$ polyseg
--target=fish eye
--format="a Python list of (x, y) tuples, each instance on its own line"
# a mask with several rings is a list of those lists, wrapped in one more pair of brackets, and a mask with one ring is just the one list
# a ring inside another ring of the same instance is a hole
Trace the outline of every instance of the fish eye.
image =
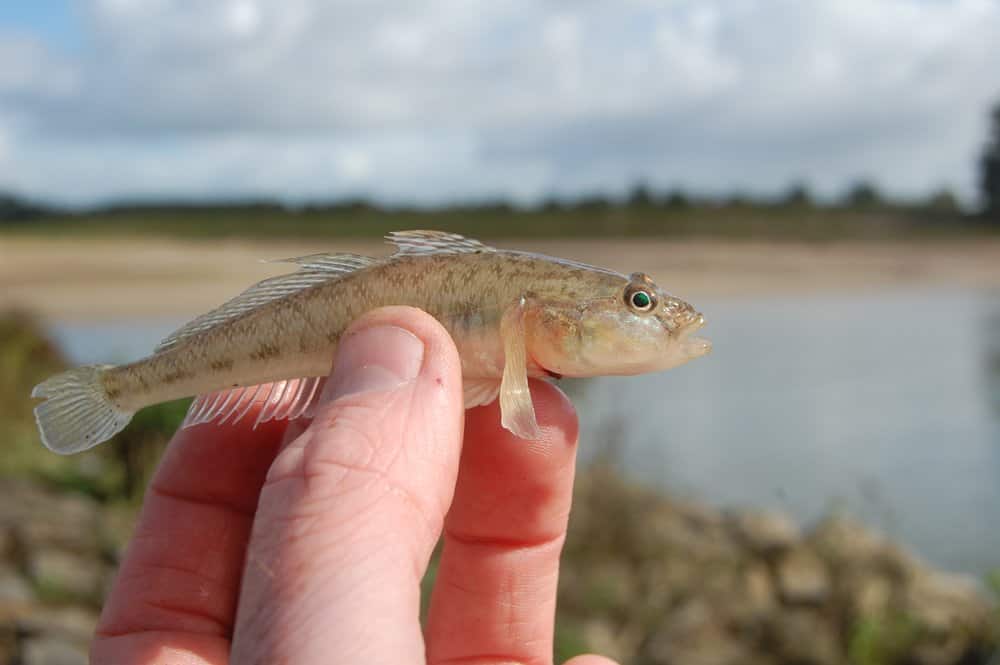
[(644, 290), (638, 289), (628, 293), (626, 299), (629, 305), (635, 310), (639, 312), (649, 312), (655, 305), (655, 301), (652, 295), (648, 292)]

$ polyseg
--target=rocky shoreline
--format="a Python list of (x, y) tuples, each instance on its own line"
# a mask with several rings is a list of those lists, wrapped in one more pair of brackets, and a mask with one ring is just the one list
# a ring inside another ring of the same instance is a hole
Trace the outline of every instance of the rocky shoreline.
[(88, 646), (95, 627), (102, 597), (114, 574), (117, 559), (130, 529), (132, 510), (105, 507), (86, 495), (51, 491), (28, 480), (0, 479), (0, 645), (0, 665), (73, 665), (87, 662)]
[(855, 665), (993, 663), (1000, 634), (1000, 616), (995, 603), (973, 579), (934, 570), (897, 545), (855, 522), (833, 516), (804, 533), (782, 514), (719, 511), (702, 505), (677, 501), (634, 486), (608, 470), (594, 469), (579, 478), (562, 579), (560, 612), (575, 617), (589, 647), (624, 662), (647, 664), (723, 665), (741, 663), (819, 665), (851, 663)]
[[(783, 515), (721, 512), (702, 505), (673, 500), (632, 485), (606, 469), (597, 468), (581, 473), (563, 562), (560, 589), (558, 658), (588, 649), (617, 658), (623, 663), (706, 665), (749, 663), (810, 665), (911, 663), (922, 665), (988, 663), (1000, 635), (997, 608), (974, 581), (930, 569), (896, 545), (852, 522), (832, 518), (804, 533)], [(106, 506), (82, 494), (55, 492), (29, 480), (0, 480), (0, 665), (75, 665), (87, 662), (87, 648), (104, 594), (131, 528), (132, 510)]]

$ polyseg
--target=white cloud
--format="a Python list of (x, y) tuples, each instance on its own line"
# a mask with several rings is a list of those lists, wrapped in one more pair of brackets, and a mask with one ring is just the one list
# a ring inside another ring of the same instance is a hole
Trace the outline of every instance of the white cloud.
[(0, 174), (11, 167), (7, 166), (10, 156), (10, 152), (11, 140), (9, 135), (9, 131), (5, 129), (4, 122), (0, 118)]
[(0, 102), (6, 97), (16, 100), (32, 101), (63, 98), (79, 93), (79, 82), (76, 69), (69, 63), (63, 62), (48, 52), (44, 44), (37, 39), (25, 35), (0, 33)]
[(0, 186), (81, 203), (127, 195), (273, 195), (289, 199), (355, 193), (424, 201), (508, 194), (524, 199), (555, 192), (624, 188), (635, 179), (713, 190), (774, 191), (801, 177), (832, 193), (859, 176), (873, 176), (896, 193), (913, 194), (947, 184), (972, 197), (975, 156), (984, 137), (987, 106), (1000, 94), (1000, 51), (994, 47), (1000, 12), (998, 0), (817, 0), (808, 4), (791, 0), (607, 0), (483, 3), (454, 0), (231, 0), (210, 4), (188, 0), (95, 0), (82, 4), (87, 45), (72, 60), (30, 38), (0, 35), (0, 136), (6, 135), (7, 162), (0, 161)]
[(256, 32), (260, 25), (261, 17), (256, 3), (246, 0), (239, 1), (230, 3), (228, 10), (229, 27), (232, 32), (240, 36), (246, 37), (251, 35)]

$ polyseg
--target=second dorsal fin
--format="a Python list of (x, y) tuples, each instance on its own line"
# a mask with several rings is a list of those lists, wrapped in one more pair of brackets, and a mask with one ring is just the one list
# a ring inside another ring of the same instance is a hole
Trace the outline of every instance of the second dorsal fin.
[(168, 350), (182, 341), (216, 326), (244, 315), (262, 306), (306, 289), (367, 267), (377, 262), (377, 259), (353, 254), (315, 254), (278, 260), (278, 262), (295, 263), (302, 266), (297, 272), (264, 280), (252, 286), (239, 295), (220, 306), (194, 319), (165, 338), (155, 349), (156, 354)]

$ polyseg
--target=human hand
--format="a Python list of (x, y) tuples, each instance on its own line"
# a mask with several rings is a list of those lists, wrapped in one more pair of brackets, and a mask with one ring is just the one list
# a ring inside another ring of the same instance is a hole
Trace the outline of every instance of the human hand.
[[(450, 337), (434, 319), (417, 309), (394, 307), (363, 316), (345, 336), (313, 422), (268, 422), (252, 430), (253, 412), (237, 426), (200, 425), (176, 433), (152, 481), (133, 538), (98, 625), (91, 655), (94, 665), (215, 665), (365, 663), (465, 663), (551, 663), (559, 554), (565, 537), (574, 471), (577, 423), (572, 406), (556, 387), (535, 381), (531, 388), (543, 438), (530, 445), (501, 428), (497, 404), (463, 412), (459, 356)], [(443, 529), (444, 545), (425, 633), (419, 625), (420, 581)], [(585, 656), (573, 659), (573, 665), (609, 664), (604, 658)]]

